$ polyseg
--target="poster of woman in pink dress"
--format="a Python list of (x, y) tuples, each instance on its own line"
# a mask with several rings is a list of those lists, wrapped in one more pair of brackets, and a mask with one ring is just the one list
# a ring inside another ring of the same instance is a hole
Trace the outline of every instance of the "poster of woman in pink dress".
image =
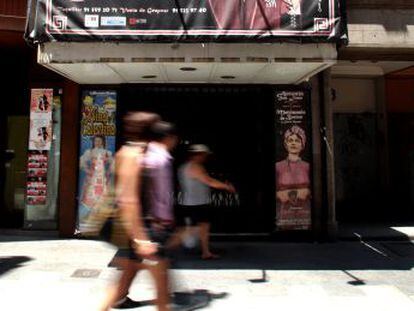
[(276, 230), (280, 231), (287, 230), (311, 230), (312, 195), (311, 168), (310, 162), (312, 158), (312, 151), (310, 139), (311, 127), (310, 107), (309, 102), (309, 92), (305, 90), (293, 90), (276, 92), (276, 152), (275, 175), (276, 187), (275, 191), (276, 207)]
[(301, 152), (304, 150), (306, 142), (306, 135), (304, 130), (298, 126), (295, 125), (285, 131), (284, 138), (284, 145), (288, 154), (285, 159), (276, 163), (276, 177), (277, 189), (276, 193), (277, 205), (277, 222), (280, 227), (286, 229), (308, 229), (310, 225), (311, 213), (310, 166), (308, 162), (301, 159)]

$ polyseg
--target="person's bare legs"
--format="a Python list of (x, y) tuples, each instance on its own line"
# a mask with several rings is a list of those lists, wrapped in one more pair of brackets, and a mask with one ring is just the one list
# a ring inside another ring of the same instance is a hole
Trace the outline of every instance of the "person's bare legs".
[(199, 231), (202, 254), (202, 256), (201, 254), (202, 259), (210, 259), (219, 258), (219, 256), (215, 254), (210, 251), (209, 241), (210, 233), (210, 223), (204, 222), (200, 222), (198, 226), (199, 226)]
[(168, 249), (174, 249), (182, 245), (184, 237), (187, 231), (185, 227), (181, 227), (176, 230), (167, 242), (166, 247)]
[(168, 273), (169, 265), (169, 261), (165, 259), (160, 259), (156, 265), (152, 266), (148, 266), (148, 269), (154, 278), (157, 295), (155, 302), (158, 311), (170, 311), (170, 299), (169, 282)]
[(113, 305), (118, 301), (124, 298), (128, 295), (129, 289), (131, 285), (133, 280), (140, 269), (140, 265), (131, 260), (127, 259), (118, 259), (116, 263), (122, 270), (122, 273), (116, 284), (109, 288), (108, 293), (104, 302), (100, 310), (102, 311), (106, 311), (110, 310)]

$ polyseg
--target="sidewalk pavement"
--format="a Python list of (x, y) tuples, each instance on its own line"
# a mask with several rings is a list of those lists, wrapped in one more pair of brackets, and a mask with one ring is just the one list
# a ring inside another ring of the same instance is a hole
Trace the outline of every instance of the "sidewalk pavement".
[[(335, 243), (316, 243), (226, 242), (214, 243), (214, 247), (223, 254), (222, 259), (214, 261), (201, 261), (196, 250), (181, 251), (176, 254), (172, 274), (175, 281), (175, 290), (206, 289), (215, 293), (227, 293), (226, 297), (214, 300), (205, 310), (319, 310), (374, 310), (379, 311), (414, 310), (414, 245), (407, 241), (375, 241), (367, 242), (343, 241)], [(104, 242), (81, 240), (26, 239), (22, 237), (0, 236), (0, 310), (33, 310), (37, 311), (96, 310), (104, 297), (106, 288), (119, 272), (115, 269), (107, 266), (116, 251)], [(130, 294), (131, 298), (138, 300), (148, 300), (154, 297), (152, 280), (145, 270), (134, 281)], [(132, 310), (151, 311), (155, 309), (152, 305)]]

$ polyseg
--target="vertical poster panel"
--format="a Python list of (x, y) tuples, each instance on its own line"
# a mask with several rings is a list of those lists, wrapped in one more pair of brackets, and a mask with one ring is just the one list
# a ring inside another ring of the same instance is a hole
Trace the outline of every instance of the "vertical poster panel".
[(311, 136), (312, 131), (308, 90), (297, 90), (295, 91), (276, 91), (275, 96), (276, 136), (276, 161), (275, 165), (276, 183), (276, 230), (280, 231), (291, 230), (311, 230), (311, 199), (312, 195), (311, 186), (311, 157), (312, 159)]
[(53, 89), (32, 89), (30, 103), (30, 120), (29, 141), (27, 171), (26, 198), (26, 221), (37, 220), (46, 208), (47, 202), (47, 185), (48, 163), (48, 158), (52, 140), (52, 117)]
[(29, 150), (50, 150), (51, 143), (52, 137), (52, 109), (53, 93), (53, 89), (31, 89), (30, 116), (30, 123), (29, 146)]
[(80, 145), (79, 174), (78, 196), (79, 200), (78, 211), (78, 229), (82, 232), (82, 226), (90, 213), (94, 210), (107, 189), (113, 185), (114, 179), (114, 156), (115, 150), (116, 120), (115, 116), (117, 101), (117, 95), (115, 91), (84, 91), (82, 94), (82, 111), (81, 122)]
[(29, 150), (28, 155), (28, 164), (27, 187), (27, 202), (28, 206), (46, 206), (47, 190), (47, 182), (48, 160), (48, 151), (41, 151)]

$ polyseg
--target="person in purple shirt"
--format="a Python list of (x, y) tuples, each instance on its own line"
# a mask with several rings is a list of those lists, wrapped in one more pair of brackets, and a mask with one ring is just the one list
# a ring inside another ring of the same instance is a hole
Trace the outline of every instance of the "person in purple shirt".
[[(159, 121), (152, 126), (151, 130), (154, 136), (153, 140), (148, 144), (143, 161), (143, 168), (141, 190), (142, 205), (145, 224), (151, 241), (157, 244), (157, 250), (154, 257), (153, 263), (160, 268), (155, 271), (154, 276), (156, 279), (158, 301), (168, 302), (170, 294), (169, 287), (168, 269), (170, 264), (166, 247), (167, 242), (171, 236), (174, 228), (173, 199), (173, 176), (172, 157), (170, 152), (176, 145), (178, 141), (174, 126), (167, 122)], [(164, 310), (173, 310), (185, 309), (178, 306), (170, 307)]]
[(146, 182), (143, 188), (144, 203), (148, 219), (152, 224), (152, 226), (163, 227), (172, 227), (174, 221), (173, 206), (174, 202), (173, 197), (173, 176), (172, 157), (169, 151), (173, 149), (177, 143), (177, 138), (174, 127), (170, 123), (164, 122), (158, 122), (153, 128), (155, 139), (148, 146), (144, 161), (145, 171), (145, 175), (144, 179)]
[[(165, 263), (161, 266), (168, 268), (170, 264), (169, 256), (169, 252), (173, 250), (174, 246), (170, 244), (175, 224), (174, 213), (174, 198), (173, 159), (169, 151), (174, 149), (178, 142), (178, 137), (173, 124), (164, 121), (160, 121), (152, 126), (152, 131), (154, 135), (154, 140), (149, 143), (145, 155), (142, 193), (144, 214), (146, 215), (146, 222), (149, 229), (151, 240), (158, 244), (157, 256), (159, 261)], [(206, 291), (196, 291), (192, 292), (177, 292), (173, 293), (172, 298), (173, 303), (170, 306), (170, 310), (190, 311), (207, 306), (209, 303), (211, 294)], [(164, 284), (161, 289), (161, 296), (166, 296), (170, 287), (174, 288), (175, 283), (169, 276), (166, 269), (162, 276)]]
[(144, 132), (149, 137), (144, 141), (130, 141), (121, 153), (127, 160), (119, 158), (117, 165), (120, 166), (118, 173), (118, 205), (125, 210), (125, 217), (132, 219), (136, 217), (135, 221), (129, 221), (127, 226), (132, 244), (125, 249), (120, 249), (115, 256), (118, 264), (124, 262), (124, 266), (120, 266), (124, 271), (117, 285), (110, 293), (101, 310), (133, 308), (142, 306), (141, 302), (132, 300), (128, 296), (128, 291), (136, 274), (143, 269), (148, 269), (153, 277), (156, 288), (157, 298), (153, 301), (159, 311), (191, 310), (198, 301), (180, 304), (175, 303), (175, 296), (171, 304), (168, 273), (169, 261), (165, 245), (171, 234), (174, 222), (173, 211), (173, 189), (172, 158), (169, 152), (177, 144), (177, 138), (173, 124), (157, 120), (158, 115), (147, 113), (138, 115), (148, 115), (145, 125), (133, 119), (127, 126), (135, 132)]

